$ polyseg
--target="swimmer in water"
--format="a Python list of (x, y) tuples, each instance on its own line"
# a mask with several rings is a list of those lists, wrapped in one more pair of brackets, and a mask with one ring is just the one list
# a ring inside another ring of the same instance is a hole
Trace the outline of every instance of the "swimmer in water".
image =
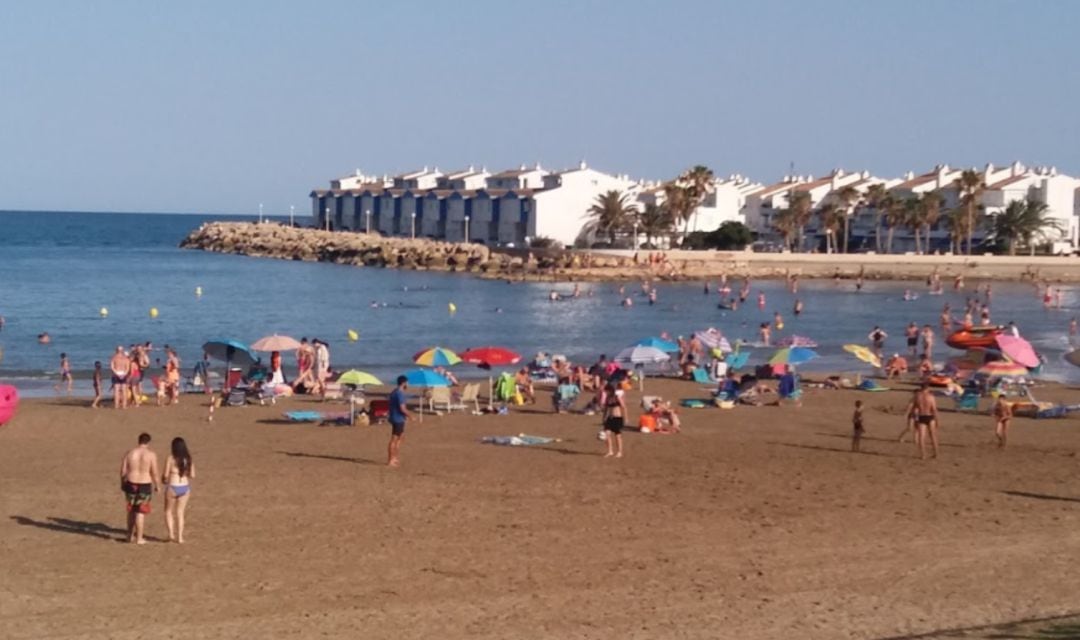
[(803, 303), (800, 299), (796, 299), (794, 305), (793, 312), (796, 317), (800, 316), (803, 310)]
[(757, 298), (757, 305), (759, 310), (763, 311), (766, 305), (766, 297), (764, 292), (759, 292)]
[(649, 292), (648, 297), (648, 302), (650, 306), (655, 304), (657, 300), (657, 296), (656, 289), (652, 288)]
[(779, 312), (774, 312), (774, 319), (773, 323), (776, 330), (778, 331), (782, 331), (784, 327), (784, 322), (782, 317)]
[(633, 305), (633, 301), (631, 297), (625, 297), (622, 301), (621, 305), (624, 307), (632, 307)]
[(552, 289), (549, 293), (549, 301), (553, 302), (555, 301), (559, 301), (560, 297), (557, 291), (553, 290)]
[(37, 341), (38, 339), (39, 344), (51, 344), (51, 338), (47, 332), (43, 332), (37, 336)]
[(704, 289), (703, 291), (704, 295), (709, 295), (710, 293), (710, 285), (709, 281), (705, 281), (704, 285)]

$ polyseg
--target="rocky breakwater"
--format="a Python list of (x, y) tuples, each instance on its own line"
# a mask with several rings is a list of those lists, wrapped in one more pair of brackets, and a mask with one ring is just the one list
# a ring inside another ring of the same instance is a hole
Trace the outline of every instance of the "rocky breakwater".
[(405, 268), (422, 270), (486, 272), (511, 261), (510, 256), (499, 256), (483, 245), (450, 243), (424, 239), (395, 238), (363, 233), (333, 232), (304, 228), (296, 228), (270, 223), (232, 223), (216, 222), (203, 225), (189, 234), (180, 244), (181, 248), (291, 260), (330, 262), (358, 266)]

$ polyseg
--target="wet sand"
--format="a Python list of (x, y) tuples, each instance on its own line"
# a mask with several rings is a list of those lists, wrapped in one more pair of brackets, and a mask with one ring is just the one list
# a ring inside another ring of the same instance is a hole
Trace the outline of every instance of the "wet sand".
[[(280, 421), (283, 409), (322, 407), (302, 397), (270, 407), (223, 408), (209, 424), (202, 401), (187, 395), (180, 407), (90, 411), (79, 399), (26, 401), (16, 421), (0, 430), (0, 636), (6, 638), (354, 638), (884, 638), (1080, 612), (1080, 579), (1072, 561), (1080, 552), (1080, 479), (1076, 474), (1080, 419), (1015, 421), (1009, 450), (996, 450), (989, 416), (944, 412), (941, 459), (919, 462), (911, 444), (897, 444), (907, 392), (870, 393), (808, 389), (802, 406), (683, 410), (683, 435), (627, 434), (625, 460), (602, 459), (598, 416), (552, 415), (547, 397), (508, 416), (428, 416), (408, 427), (401, 470), (383, 467), (388, 427), (305, 427)], [(122, 543), (124, 516), (118, 485), (119, 458), (144, 429), (161, 455), (174, 435), (187, 437), (198, 465), (185, 546), (164, 543), (163, 500), (157, 495), (147, 531), (154, 541), (142, 548)], [(521, 432), (563, 438), (550, 446), (518, 449), (477, 444), (479, 436)], [(856, 398), (868, 405), (864, 454), (848, 453), (851, 405)], [(677, 398), (703, 396), (696, 384), (651, 379), (648, 391)], [(1040, 389), (1040, 400), (1076, 399), (1075, 390)]]

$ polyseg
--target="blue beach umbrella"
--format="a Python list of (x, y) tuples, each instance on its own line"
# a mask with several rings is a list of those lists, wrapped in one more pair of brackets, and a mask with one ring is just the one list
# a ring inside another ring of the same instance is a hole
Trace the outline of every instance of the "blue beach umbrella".
[(251, 367), (258, 359), (254, 352), (245, 344), (233, 339), (215, 339), (202, 344), (203, 351), (208, 354), (211, 358), (225, 362), (230, 365), (234, 364), (244, 367)]
[(781, 364), (788, 365), (798, 365), (818, 357), (817, 352), (805, 347), (786, 347), (776, 352), (769, 361), (769, 365), (777, 365)]
[(676, 352), (679, 350), (678, 344), (654, 336), (645, 338), (637, 342), (635, 346), (651, 347), (667, 353)]
[(419, 368), (405, 372), (404, 374), (409, 385), (419, 387), (446, 387), (450, 385), (449, 380), (445, 377), (432, 370)]

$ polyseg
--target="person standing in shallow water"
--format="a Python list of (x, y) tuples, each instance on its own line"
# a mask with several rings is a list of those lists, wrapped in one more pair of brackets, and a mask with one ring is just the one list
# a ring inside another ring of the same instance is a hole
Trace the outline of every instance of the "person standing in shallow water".
[(171, 452), (166, 461), (162, 477), (162, 483), (166, 486), (165, 495), (165, 518), (170, 542), (183, 543), (184, 539), (185, 513), (191, 492), (190, 480), (195, 477), (195, 469), (191, 455), (183, 438), (175, 437), (171, 444)]

